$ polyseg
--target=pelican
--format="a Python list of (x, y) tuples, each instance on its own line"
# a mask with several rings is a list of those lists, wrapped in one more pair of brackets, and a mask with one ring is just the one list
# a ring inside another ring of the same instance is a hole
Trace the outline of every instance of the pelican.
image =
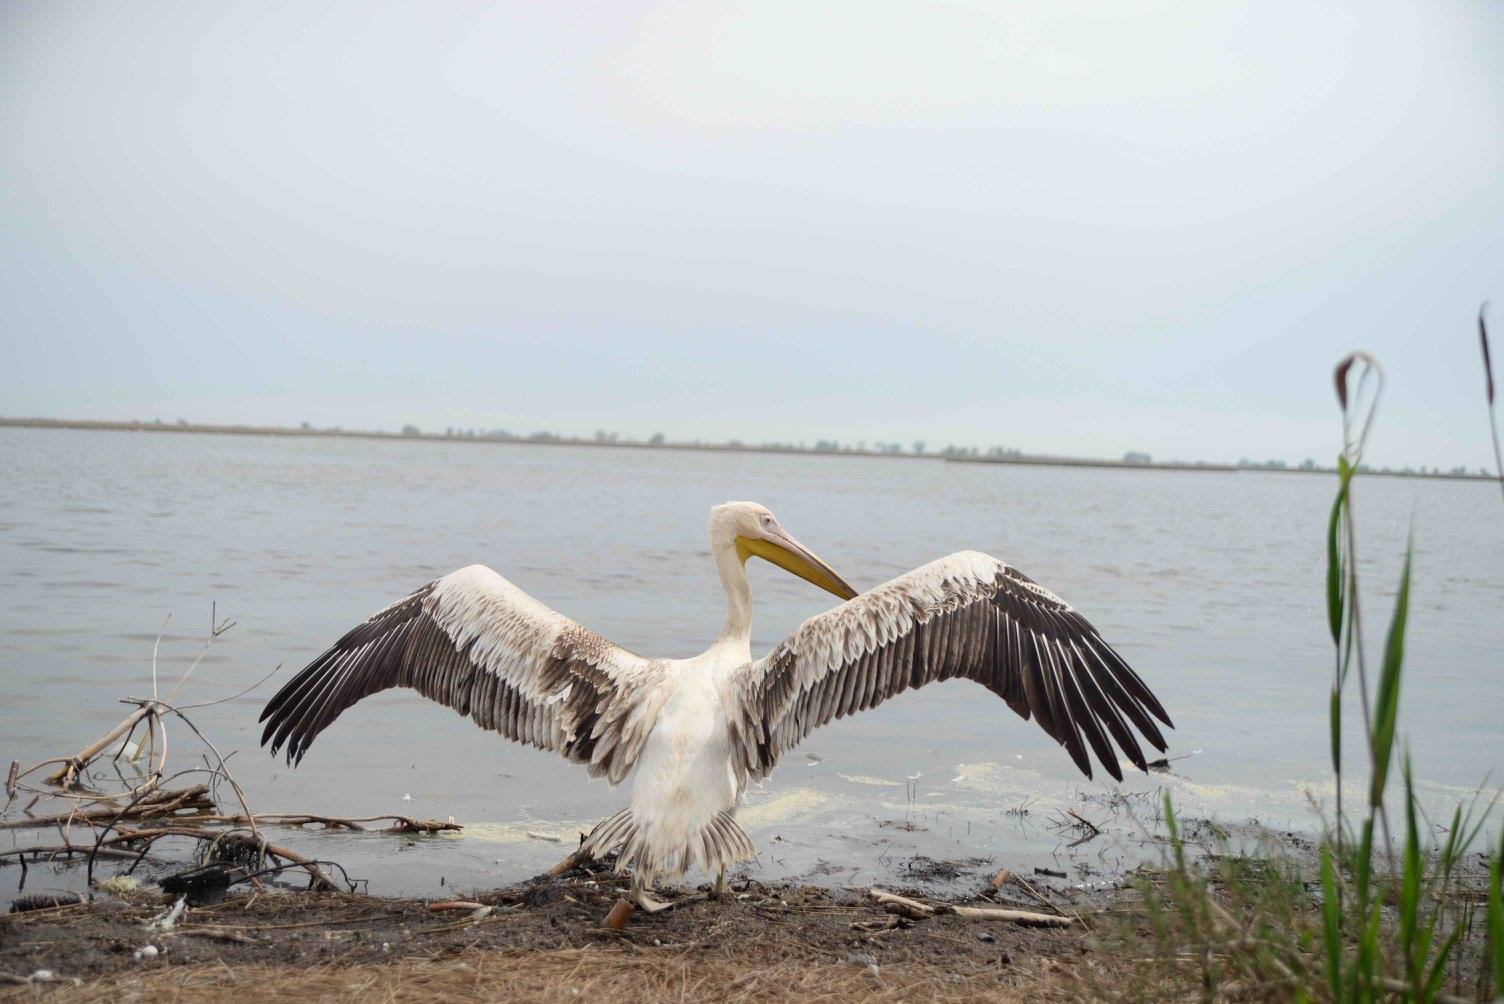
[[(394, 687), (408, 687), (513, 740), (558, 753), (614, 785), (632, 777), (630, 805), (594, 827), (582, 849), (595, 859), (618, 850), (617, 869), (632, 872), (632, 899), (642, 902), (649, 883), (697, 868), (715, 876), (719, 894), (728, 866), (756, 857), (751, 841), (733, 818), (748, 783), (771, 774), (780, 756), (822, 725), (934, 681), (963, 678), (981, 684), (1060, 743), (1088, 779), (1094, 772), (1088, 749), (1115, 780), (1123, 779), (1114, 742), (1137, 768), (1147, 769), (1134, 728), (1160, 752), (1167, 747), (1156, 722), (1173, 724), (1144, 682), (1073, 607), (1004, 561), (972, 550), (940, 558), (859, 595), (831, 567), (791, 536), (768, 509), (751, 502), (729, 502), (710, 510), (710, 549), (726, 597), (725, 625), (706, 651), (689, 659), (649, 659), (626, 650), (547, 607), (485, 565), (470, 565), (429, 583), (356, 626), (287, 683), (264, 707), (262, 743), (295, 765), (339, 714), (366, 696)], [(751, 658), (752, 595), (744, 565), (756, 555), (845, 601), (808, 621), (761, 659)]]

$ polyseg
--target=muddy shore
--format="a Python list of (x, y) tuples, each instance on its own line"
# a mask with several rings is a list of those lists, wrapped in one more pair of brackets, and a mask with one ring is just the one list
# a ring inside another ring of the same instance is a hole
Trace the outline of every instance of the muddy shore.
[(355, 997), (398, 1000), (419, 997), (573, 999), (589, 992), (741, 1001), (816, 996), (876, 999), (945, 999), (1069, 997), (1073, 972), (1091, 951), (1090, 917), (1108, 906), (1114, 894), (1069, 889), (1046, 875), (1005, 881), (999, 889), (978, 872), (976, 895), (955, 902), (1060, 914), (1073, 918), (1067, 927), (1046, 928), (944, 915), (915, 920), (888, 912), (862, 890), (738, 881), (718, 900), (705, 897), (710, 888), (679, 891), (683, 904), (655, 915), (638, 911), (618, 933), (601, 926), (623, 889), (612, 874), (580, 872), (460, 898), (490, 908), (434, 910), (432, 901), (270, 889), (235, 891), (215, 901), (188, 907), (169, 929), (151, 926), (173, 903), (153, 886), (122, 898), (100, 895), (86, 903), (14, 913), (0, 920), (0, 999), (117, 999), (123, 994), (161, 999), (216, 999), (253, 992), (284, 997)]

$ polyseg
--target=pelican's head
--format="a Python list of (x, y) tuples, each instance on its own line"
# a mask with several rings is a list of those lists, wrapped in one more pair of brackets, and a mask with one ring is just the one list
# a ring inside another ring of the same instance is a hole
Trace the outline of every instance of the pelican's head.
[(755, 555), (780, 567), (845, 600), (855, 597), (858, 593), (828, 565), (787, 533), (768, 509), (753, 502), (729, 502), (712, 508), (710, 519), (712, 548), (733, 547), (742, 562)]

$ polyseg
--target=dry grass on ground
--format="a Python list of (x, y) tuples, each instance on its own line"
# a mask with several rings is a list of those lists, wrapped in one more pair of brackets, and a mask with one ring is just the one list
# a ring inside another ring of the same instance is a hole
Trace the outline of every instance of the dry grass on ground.
[[(46, 968), (59, 982), (0, 988), (0, 1001), (39, 999), (62, 1001), (286, 999), (358, 999), (364, 1004), (418, 999), (552, 1001), (591, 999), (659, 1001), (1074, 999), (1082, 985), (1073, 974), (1085, 964), (1088, 936), (1078, 928), (1036, 928), (943, 915), (915, 922), (891, 915), (859, 892), (748, 882), (735, 899), (695, 902), (659, 915), (637, 914), (619, 934), (602, 931), (599, 924), (619, 892), (614, 883), (584, 876), (484, 894), (496, 909), (482, 918), (430, 911), (424, 903), (336, 894), (236, 894), (214, 905), (191, 909), (170, 932), (145, 926), (165, 904), (154, 894), (129, 903), (98, 902), (0, 918), (0, 976), (25, 977)], [(136, 954), (145, 944), (158, 950), (145, 960)]]
[(245, 965), (177, 967), (113, 975), (75, 987), (19, 988), (0, 994), (3, 1001), (44, 996), (48, 1001), (202, 1001), (258, 999), (299, 1000), (359, 1000), (364, 1004), (404, 1001), (481, 1001), (672, 1000), (741, 1002), (781, 1000), (945, 1001), (1069, 999), (1074, 982), (1044, 959), (1013, 970), (971, 968), (961, 973), (948, 966), (904, 963), (880, 967), (876, 976), (863, 967), (772, 942), (686, 951), (682, 947), (649, 949), (626, 945), (546, 950), (469, 950), (441, 959), (410, 958), (387, 963), (335, 964), (314, 967)]

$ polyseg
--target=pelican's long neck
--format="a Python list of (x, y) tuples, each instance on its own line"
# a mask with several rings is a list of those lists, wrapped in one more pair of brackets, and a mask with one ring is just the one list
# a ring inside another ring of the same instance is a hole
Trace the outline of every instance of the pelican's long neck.
[(750, 659), (750, 633), (752, 621), (752, 595), (742, 559), (732, 540), (719, 541), (712, 539), (712, 552), (726, 596), (727, 613), (724, 626), (716, 644), (736, 644), (742, 647)]

